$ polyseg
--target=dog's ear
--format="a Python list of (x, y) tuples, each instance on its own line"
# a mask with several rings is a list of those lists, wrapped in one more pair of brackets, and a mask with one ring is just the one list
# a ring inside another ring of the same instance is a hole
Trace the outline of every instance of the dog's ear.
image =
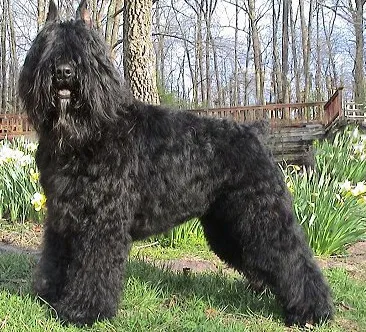
[(59, 19), (58, 12), (58, 10), (53, 0), (50, 0), (49, 5), (48, 13), (47, 15), (46, 22), (48, 22), (55, 21)]
[(82, 20), (84, 23), (88, 28), (92, 28), (92, 21), (90, 12), (88, 8), (87, 7), (87, 1), (85, 0), (81, 0), (81, 1), (76, 12), (76, 19), (78, 20)]

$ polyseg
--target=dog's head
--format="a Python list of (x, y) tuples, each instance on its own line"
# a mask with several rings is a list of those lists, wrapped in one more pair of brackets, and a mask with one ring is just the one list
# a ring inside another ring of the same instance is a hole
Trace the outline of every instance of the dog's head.
[(26, 57), (19, 81), (19, 95), (32, 122), (37, 131), (52, 131), (61, 136), (63, 140), (71, 139), (76, 140), (84, 138), (86, 134), (99, 131), (102, 124), (114, 120), (118, 108), (125, 97), (122, 88), (120, 76), (109, 58), (109, 50), (97, 31), (93, 27), (90, 13), (84, 0), (82, 0), (76, 12), (75, 19), (62, 22), (59, 17), (58, 9), (51, 0), (46, 23), (35, 39)]

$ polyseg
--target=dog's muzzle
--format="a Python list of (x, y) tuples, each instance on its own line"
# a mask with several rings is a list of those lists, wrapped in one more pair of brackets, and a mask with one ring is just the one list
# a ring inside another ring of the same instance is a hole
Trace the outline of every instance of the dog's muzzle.
[(72, 65), (68, 64), (60, 64), (56, 66), (54, 76), (54, 81), (58, 98), (61, 99), (70, 99), (71, 97), (71, 91), (74, 84), (75, 72), (75, 71)]

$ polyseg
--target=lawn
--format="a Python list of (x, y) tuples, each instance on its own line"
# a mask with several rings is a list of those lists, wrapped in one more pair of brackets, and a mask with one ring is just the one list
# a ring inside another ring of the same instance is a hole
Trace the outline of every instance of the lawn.
[[(133, 248), (127, 268), (125, 289), (118, 315), (114, 320), (95, 323), (91, 328), (78, 328), (74, 326), (64, 326), (54, 317), (52, 309), (36, 300), (30, 293), (30, 275), (36, 259), (32, 255), (4, 253), (0, 255), (0, 331), (7, 331), (217, 331), (298, 331), (298, 328), (285, 328), (280, 309), (269, 290), (259, 294), (251, 293), (241, 276), (222, 265), (205, 245), (175, 249), (169, 248), (164, 249), (159, 246), (146, 247), (140, 243)], [(326, 325), (314, 328), (314, 331), (366, 331), (366, 282), (363, 275), (352, 275), (343, 268), (332, 268), (324, 269), (332, 288), (337, 312), (334, 321)], [(173, 271), (160, 263), (168, 259), (174, 262), (211, 262), (214, 269), (204, 269), (200, 272), (195, 272), (196, 268), (186, 271)], [(147, 254), (149, 259), (145, 259)]]

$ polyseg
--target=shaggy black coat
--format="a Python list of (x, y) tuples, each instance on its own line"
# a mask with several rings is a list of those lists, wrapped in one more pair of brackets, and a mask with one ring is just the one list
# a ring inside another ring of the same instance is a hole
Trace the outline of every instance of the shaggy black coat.
[(255, 282), (260, 281), (271, 288), (283, 308), (287, 324), (303, 324), (307, 322), (318, 322), (333, 316), (330, 291), (294, 217), (291, 198), (280, 171), (262, 144), (255, 127), (224, 120), (197, 117), (187, 112), (170, 111), (135, 101), (121, 85), (119, 75), (109, 59), (106, 47), (92, 26), (85, 2), (80, 3), (75, 21), (60, 22), (56, 7), (51, 0), (47, 22), (36, 38), (26, 58), (19, 80), (19, 93), (26, 110), (39, 135), (39, 146), (36, 158), (41, 175), (41, 182), (47, 198), (47, 220), (45, 226), (43, 254), (34, 277), (34, 291), (53, 306), (61, 319), (79, 324), (89, 324), (98, 319), (113, 317), (116, 313), (122, 285), (123, 272), (132, 241), (165, 231), (193, 217), (200, 217), (208, 241), (214, 252), (226, 262)]

